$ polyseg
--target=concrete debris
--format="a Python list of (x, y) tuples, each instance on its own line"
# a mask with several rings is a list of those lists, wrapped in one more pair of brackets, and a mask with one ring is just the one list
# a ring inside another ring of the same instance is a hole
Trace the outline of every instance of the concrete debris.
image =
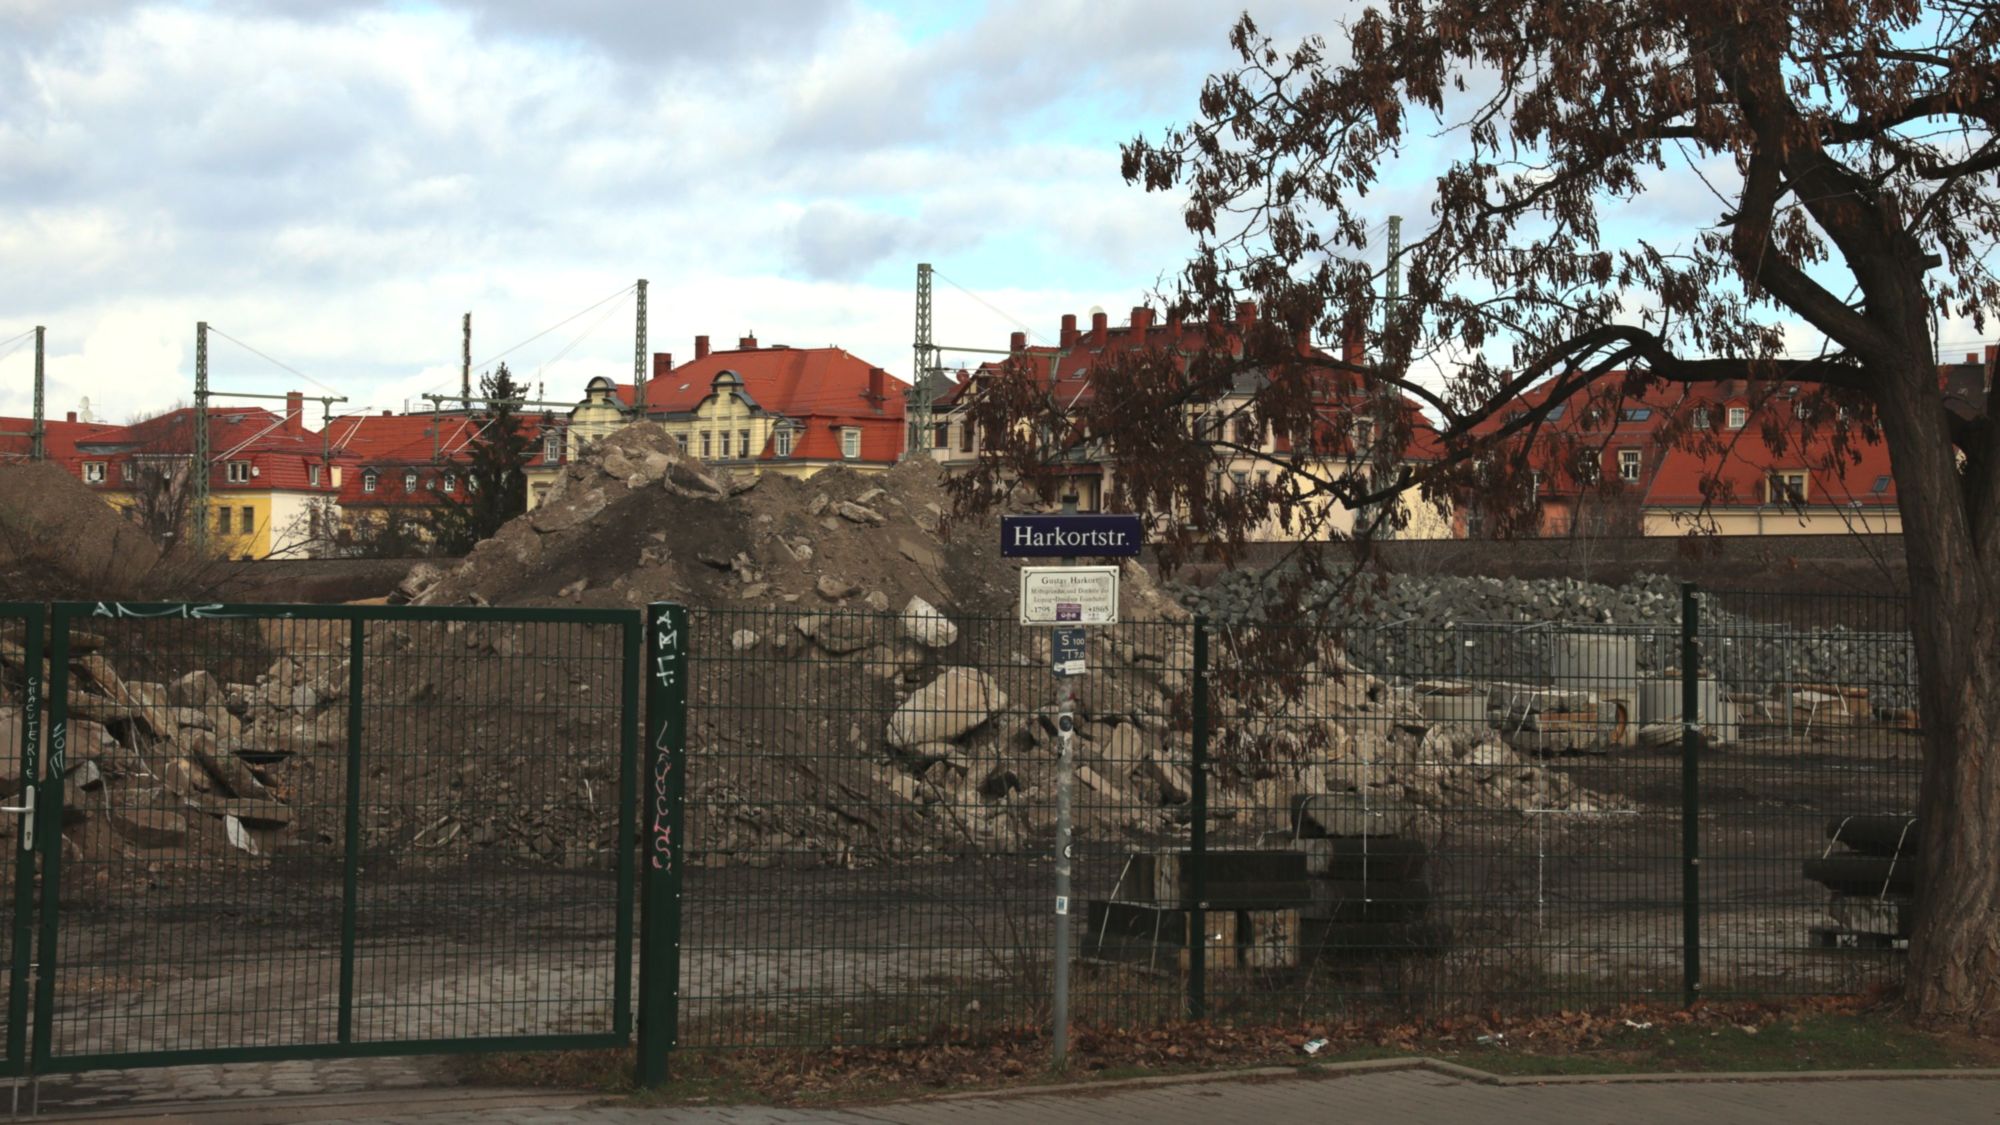
[(940, 610), (922, 598), (913, 596), (902, 612), (903, 630), (908, 637), (927, 648), (938, 649), (950, 646), (958, 638), (958, 628)]

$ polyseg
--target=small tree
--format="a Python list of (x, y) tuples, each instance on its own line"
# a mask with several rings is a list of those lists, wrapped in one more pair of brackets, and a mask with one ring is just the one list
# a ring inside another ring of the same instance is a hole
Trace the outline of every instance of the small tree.
[(527, 511), (527, 468), (534, 440), (520, 411), (526, 388), (515, 381), (504, 362), (480, 380), (483, 409), (474, 415), (478, 425), (467, 445), (466, 489), (462, 497), (449, 496), (437, 510), (435, 534), (443, 552), (460, 555), (498, 532), (505, 523)]

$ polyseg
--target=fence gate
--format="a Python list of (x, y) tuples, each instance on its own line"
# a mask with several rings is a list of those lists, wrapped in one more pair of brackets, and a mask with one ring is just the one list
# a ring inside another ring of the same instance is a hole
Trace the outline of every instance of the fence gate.
[[(72, 603), (54, 605), (48, 625), (46, 781), (37, 787), (33, 847), (41, 862), (37, 955), (28, 963), (28, 852), (14, 864), (5, 1062), (10, 1074), (204, 1062), (625, 1044), (630, 1035), (639, 618), (633, 612), (390, 607)], [(34, 683), (42, 631), (39, 607), (0, 607), (10, 691)], [(21, 778), (37, 777), (31, 689), (19, 709)]]

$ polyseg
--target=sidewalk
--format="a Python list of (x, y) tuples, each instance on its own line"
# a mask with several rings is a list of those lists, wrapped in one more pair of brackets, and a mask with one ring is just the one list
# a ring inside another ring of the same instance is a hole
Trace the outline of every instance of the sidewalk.
[(501, 1091), (453, 1090), (314, 1098), (157, 1111), (131, 1109), (100, 1118), (50, 1117), (49, 1121), (115, 1121), (123, 1125), (203, 1121), (215, 1125), (561, 1125), (927, 1125), (1208, 1125), (1242, 1121), (1265, 1125), (1343, 1122), (1431, 1121), (1487, 1125), (1628, 1122), (1721, 1125), (1732, 1122), (1796, 1121), (1813, 1125), (1883, 1125), (1891, 1122), (2000, 1123), (2000, 1076), (1779, 1076), (1496, 1081), (1480, 1075), (1400, 1065), (1315, 1073), (1121, 1086), (1115, 1089), (1068, 1089), (1010, 1096), (955, 1097), (836, 1110), (705, 1107), (638, 1108), (594, 1106), (584, 1097)]

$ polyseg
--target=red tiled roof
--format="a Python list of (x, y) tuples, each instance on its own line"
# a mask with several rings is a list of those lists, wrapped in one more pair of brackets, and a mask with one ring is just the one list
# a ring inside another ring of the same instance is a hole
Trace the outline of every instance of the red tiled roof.
[[(1024, 333), (1015, 333), (1009, 349), (1025, 363), (1026, 371), (1039, 387), (1066, 403), (1089, 404), (1097, 393), (1090, 371), (1112, 358), (1143, 350), (1176, 351), (1175, 362), (1185, 368), (1188, 356), (1212, 347), (1210, 323), (1173, 320), (1158, 324), (1150, 310), (1138, 308), (1125, 325), (1111, 325), (1103, 314), (1094, 314), (1090, 328), (1078, 329), (1074, 317), (1065, 317), (1058, 346), (1027, 346)], [(1358, 401), (1361, 378), (1335, 365), (1344, 362), (1320, 348), (1301, 346), (1307, 378), (1322, 380), (1329, 402), (1323, 411), (1330, 419), (1339, 413), (1338, 400)], [(1414, 398), (1398, 395), (1400, 405), (1413, 429), (1403, 455), (1411, 460), (1431, 460), (1443, 455), (1436, 431)], [(940, 411), (954, 407), (982, 379), (1003, 371), (1003, 364), (989, 361), (956, 382), (935, 404)], [(1238, 329), (1254, 320), (1254, 310), (1244, 307), (1236, 323), (1219, 326), (1221, 346), (1240, 356), (1243, 346)], [(1290, 439), (1278, 434), (1275, 446), (1281, 453), (1290, 449)], [(1341, 450), (1327, 449), (1328, 453), (1345, 452), (1346, 439), (1340, 439)]]
[(1829, 468), (1831, 448), (1826, 437), (1809, 437), (1776, 454), (1758, 429), (1751, 428), (1723, 437), (1721, 450), (1668, 449), (1645, 495), (1647, 507), (1697, 507), (1704, 503), (1703, 484), (1712, 481), (1717, 493), (1712, 501), (1714, 507), (1757, 507), (1766, 502), (1764, 485), (1771, 473), (1782, 471), (1804, 471), (1810, 475), (1805, 507), (1887, 507), (1896, 504), (1896, 487), (1886, 444), (1854, 439), (1849, 443), (1852, 456), (1842, 456)]
[[(906, 383), (883, 373), (883, 402), (875, 403), (869, 399), (870, 375), (879, 368), (839, 348), (793, 348), (780, 345), (712, 352), (647, 381), (648, 414), (690, 413), (712, 393), (715, 377), (728, 370), (742, 378), (744, 394), (767, 412), (796, 417), (810, 415), (857, 418), (902, 416)], [(618, 386), (619, 399), (629, 406), (634, 400), (631, 385)]]
[[(211, 488), (224, 491), (332, 491), (328, 473), (316, 485), (311, 482), (311, 467), (322, 464), (322, 444), (319, 435), (305, 429), (298, 418), (259, 407), (237, 408), (210, 407), (207, 417), (210, 457)], [(195, 421), (194, 408), (182, 408), (131, 425), (94, 427), (94, 432), (78, 433), (72, 440), (78, 475), (82, 462), (103, 462), (108, 466), (122, 466), (154, 456), (185, 456), (192, 452)], [(109, 471), (101, 486), (113, 490), (129, 487), (129, 477), (122, 471)], [(252, 474), (248, 480), (230, 481), (226, 464), (234, 462), (248, 463)]]
[[(73, 467), (84, 459), (77, 450), (77, 444), (123, 428), (114, 424), (77, 422), (55, 419), (44, 422), (44, 448), (47, 459)], [(31, 452), (33, 419), (0, 417), (0, 431), (5, 431), (5, 436), (0, 436), (0, 459), (11, 461), (27, 459)]]

